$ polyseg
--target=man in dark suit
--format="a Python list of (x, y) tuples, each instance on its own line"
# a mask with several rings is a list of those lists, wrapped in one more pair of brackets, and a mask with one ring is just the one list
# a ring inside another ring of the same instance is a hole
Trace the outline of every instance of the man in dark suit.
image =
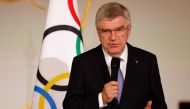
[[(152, 109), (167, 109), (164, 96), (159, 73), (156, 57), (155, 55), (151, 53), (141, 49), (134, 47), (127, 42), (129, 36), (131, 31), (131, 24), (130, 15), (128, 9), (122, 5), (114, 2), (112, 2), (103, 5), (98, 11), (96, 15), (96, 26), (99, 38), (101, 44), (97, 47), (82, 54), (74, 58), (72, 66), (68, 89), (63, 105), (64, 109), (124, 109), (150, 109), (150, 105)], [(113, 80), (110, 78), (112, 74), (112, 67), (111, 65), (113, 56), (119, 59), (119, 65), (118, 76), (123, 77), (123, 83), (118, 77), (118, 80)]]

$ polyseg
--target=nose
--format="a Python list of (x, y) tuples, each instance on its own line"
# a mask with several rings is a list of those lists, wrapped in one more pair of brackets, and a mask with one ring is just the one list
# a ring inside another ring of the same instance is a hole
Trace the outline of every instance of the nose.
[(113, 30), (111, 32), (110, 39), (112, 40), (116, 40), (117, 36), (116, 32)]

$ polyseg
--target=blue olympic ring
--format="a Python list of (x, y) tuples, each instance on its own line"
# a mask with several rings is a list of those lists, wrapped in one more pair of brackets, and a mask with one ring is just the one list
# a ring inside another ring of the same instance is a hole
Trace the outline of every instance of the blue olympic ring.
[(54, 101), (50, 95), (45, 91), (41, 88), (37, 86), (35, 86), (34, 91), (38, 92), (39, 93), (45, 98), (46, 98), (46, 99), (50, 105), (51, 109), (57, 109), (57, 108)]

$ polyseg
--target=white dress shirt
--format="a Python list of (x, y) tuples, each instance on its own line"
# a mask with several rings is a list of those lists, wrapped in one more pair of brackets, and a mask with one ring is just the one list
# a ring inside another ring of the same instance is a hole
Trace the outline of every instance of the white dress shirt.
[[(122, 54), (121, 54), (119, 58), (121, 59), (120, 64), (120, 68), (122, 72), (122, 73), (125, 80), (126, 70), (128, 55), (128, 50), (127, 45), (126, 45), (124, 50)], [(111, 77), (111, 61), (112, 57), (106, 53), (104, 49), (102, 47), (103, 51), (103, 52), (106, 62), (109, 72), (109, 73)], [(99, 107), (102, 108), (106, 106), (107, 106), (107, 104), (105, 105), (103, 104), (102, 93), (99, 93), (98, 97), (99, 101)]]

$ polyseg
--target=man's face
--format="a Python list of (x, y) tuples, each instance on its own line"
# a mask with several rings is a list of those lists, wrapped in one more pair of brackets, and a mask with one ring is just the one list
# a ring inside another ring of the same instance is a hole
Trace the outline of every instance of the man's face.
[(118, 16), (112, 20), (104, 19), (101, 21), (100, 22), (97, 28), (97, 32), (98, 32), (99, 39), (105, 51), (110, 55), (114, 57), (119, 57), (122, 53), (123, 52), (126, 45), (126, 43), (130, 34), (131, 30), (131, 25), (129, 25), (129, 21), (127, 21), (124, 17), (120, 16)]

